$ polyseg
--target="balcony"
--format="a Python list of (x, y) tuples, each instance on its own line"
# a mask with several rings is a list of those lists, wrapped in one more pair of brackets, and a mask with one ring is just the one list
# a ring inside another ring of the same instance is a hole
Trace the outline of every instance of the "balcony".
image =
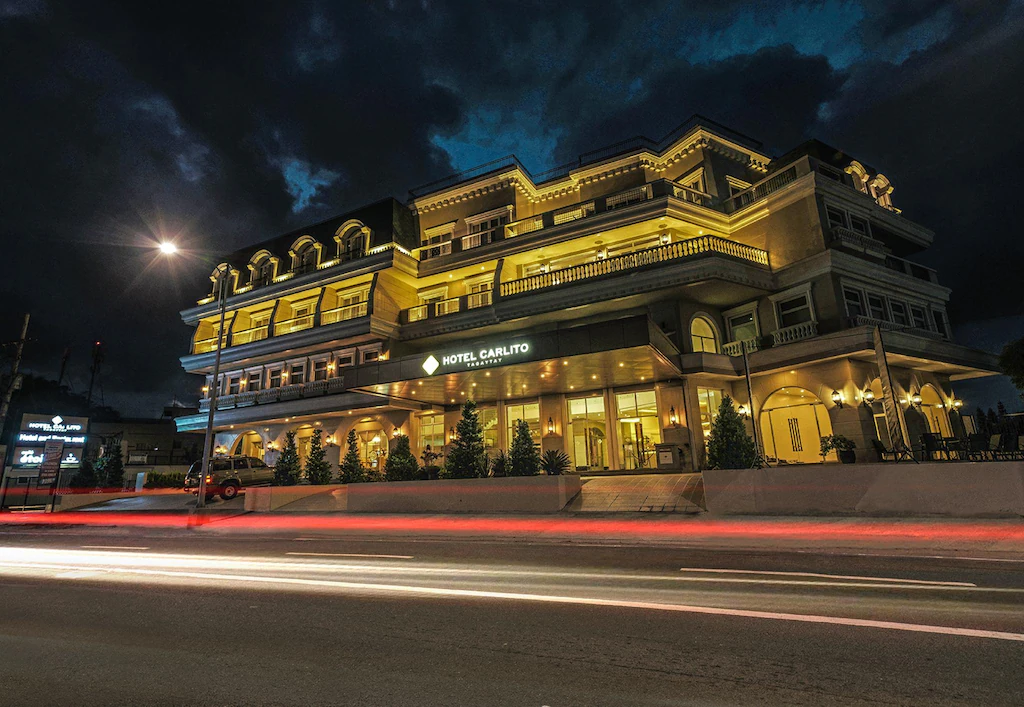
[(916, 335), (937, 339), (942, 338), (939, 333), (929, 328), (920, 327), (908, 324), (901, 324), (865, 315), (857, 315), (848, 318), (849, 327), (863, 327), (865, 326), (873, 328), (878, 327), (883, 331), (904, 332)]
[(407, 324), (442, 317), (464, 311), (487, 307), (492, 304), (492, 295), (491, 291), (486, 291), (419, 305), (403, 311), (400, 317), (401, 324)]
[(501, 297), (512, 296), (635, 270), (639, 268), (710, 254), (718, 254), (764, 267), (768, 267), (768, 255), (766, 251), (714, 236), (703, 236), (663, 245), (626, 254), (501, 283), (500, 292)]
[[(346, 390), (344, 377), (336, 376), (325, 380), (313, 381), (302, 384), (287, 384), (283, 386), (259, 391), (250, 391), (221, 396), (217, 400), (217, 410), (224, 410), (242, 407), (265, 405), (284, 401), (315, 397), (342, 392)], [(199, 412), (208, 412), (210, 405), (209, 397), (199, 401)]]
[(327, 325), (358, 318), (366, 316), (368, 311), (368, 304), (365, 300), (357, 303), (326, 310), (321, 313), (320, 321), (321, 325)]
[(933, 283), (938, 285), (938, 274), (934, 269), (894, 256), (888, 255), (885, 260), (885, 267), (889, 269), (912, 277), (920, 280)]
[[(214, 336), (206, 339), (196, 340), (193, 345), (193, 353), (196, 354), (207, 353), (215, 351), (217, 347), (217, 341), (218, 337)], [(226, 336), (221, 337), (221, 347), (223, 348), (227, 346), (227, 339)]]
[(736, 194), (723, 202), (725, 213), (732, 213), (766, 197), (776, 191), (795, 181), (797, 177), (797, 169), (794, 165), (761, 181), (747, 189)]
[(829, 244), (832, 247), (843, 247), (884, 259), (891, 251), (883, 242), (866, 235), (844, 227), (831, 227), (832, 239)]
[(274, 335), (279, 336), (312, 328), (314, 325), (314, 314), (309, 314), (280, 321), (274, 323)]
[(818, 323), (815, 321), (808, 321), (776, 330), (772, 333), (773, 341), (773, 346), (777, 346), (792, 343), (817, 336), (817, 327)]
[(262, 325), (232, 333), (232, 345), (237, 345), (250, 343), (265, 339), (269, 336), (269, 325)]

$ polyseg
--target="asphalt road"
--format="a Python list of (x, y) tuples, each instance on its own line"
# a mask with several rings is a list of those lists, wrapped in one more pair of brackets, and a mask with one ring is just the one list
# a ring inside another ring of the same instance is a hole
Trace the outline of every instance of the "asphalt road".
[(318, 536), (226, 537), (177, 531), (23, 528), (0, 530), (0, 701), (5, 705), (596, 705), (1024, 704), (1024, 562), (912, 557), (869, 557), (648, 547), (538, 545), (457, 540), (376, 540)]

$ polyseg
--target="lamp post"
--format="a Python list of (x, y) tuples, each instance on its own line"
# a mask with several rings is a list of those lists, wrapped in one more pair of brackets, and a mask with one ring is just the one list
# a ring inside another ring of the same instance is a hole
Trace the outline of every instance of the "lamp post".
[(206, 497), (206, 482), (210, 469), (210, 460), (213, 449), (214, 429), (214, 419), (219, 389), (219, 372), (223, 340), (225, 335), (224, 328), (226, 315), (227, 283), (230, 274), (228, 265), (224, 264), (217, 267), (215, 271), (219, 312), (219, 326), (216, 336), (215, 356), (209, 395), (209, 406), (205, 437), (203, 458), (196, 506), (197, 510), (205, 507)]

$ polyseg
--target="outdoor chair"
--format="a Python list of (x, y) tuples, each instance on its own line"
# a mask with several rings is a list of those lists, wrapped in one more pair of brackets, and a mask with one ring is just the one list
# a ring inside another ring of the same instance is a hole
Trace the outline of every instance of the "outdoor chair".
[(880, 461), (884, 462), (892, 460), (895, 463), (905, 460), (911, 460), (917, 463), (917, 461), (909, 450), (896, 448), (889, 450), (879, 439), (871, 439), (874, 450), (879, 454)]
[(990, 436), (988, 451), (990, 459), (1001, 459), (1006, 455), (1002, 448), (1002, 434), (994, 434)]
[(925, 433), (921, 435), (921, 446), (923, 458), (930, 461), (937, 459), (949, 459), (949, 453), (943, 445), (940, 436), (934, 433)]
[(977, 433), (968, 435), (968, 448), (967, 450), (968, 458), (973, 461), (983, 461), (988, 459), (988, 441), (985, 435)]

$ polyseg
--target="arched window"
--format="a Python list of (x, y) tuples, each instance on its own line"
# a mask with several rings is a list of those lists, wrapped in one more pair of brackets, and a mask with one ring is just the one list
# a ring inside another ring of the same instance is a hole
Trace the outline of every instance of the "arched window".
[(343, 259), (350, 259), (362, 256), (365, 250), (365, 240), (363, 231), (359, 228), (352, 228), (341, 237), (340, 246), (340, 254)]
[(706, 317), (698, 316), (693, 318), (690, 328), (693, 352), (719, 353), (717, 337), (714, 326)]
[(295, 242), (290, 250), (292, 258), (292, 268), (294, 272), (298, 274), (310, 272), (316, 269), (319, 262), (319, 244), (310, 236), (306, 235), (301, 237)]
[(271, 258), (267, 257), (259, 264), (257, 272), (257, 277), (260, 282), (268, 283), (274, 279), (274, 263)]

